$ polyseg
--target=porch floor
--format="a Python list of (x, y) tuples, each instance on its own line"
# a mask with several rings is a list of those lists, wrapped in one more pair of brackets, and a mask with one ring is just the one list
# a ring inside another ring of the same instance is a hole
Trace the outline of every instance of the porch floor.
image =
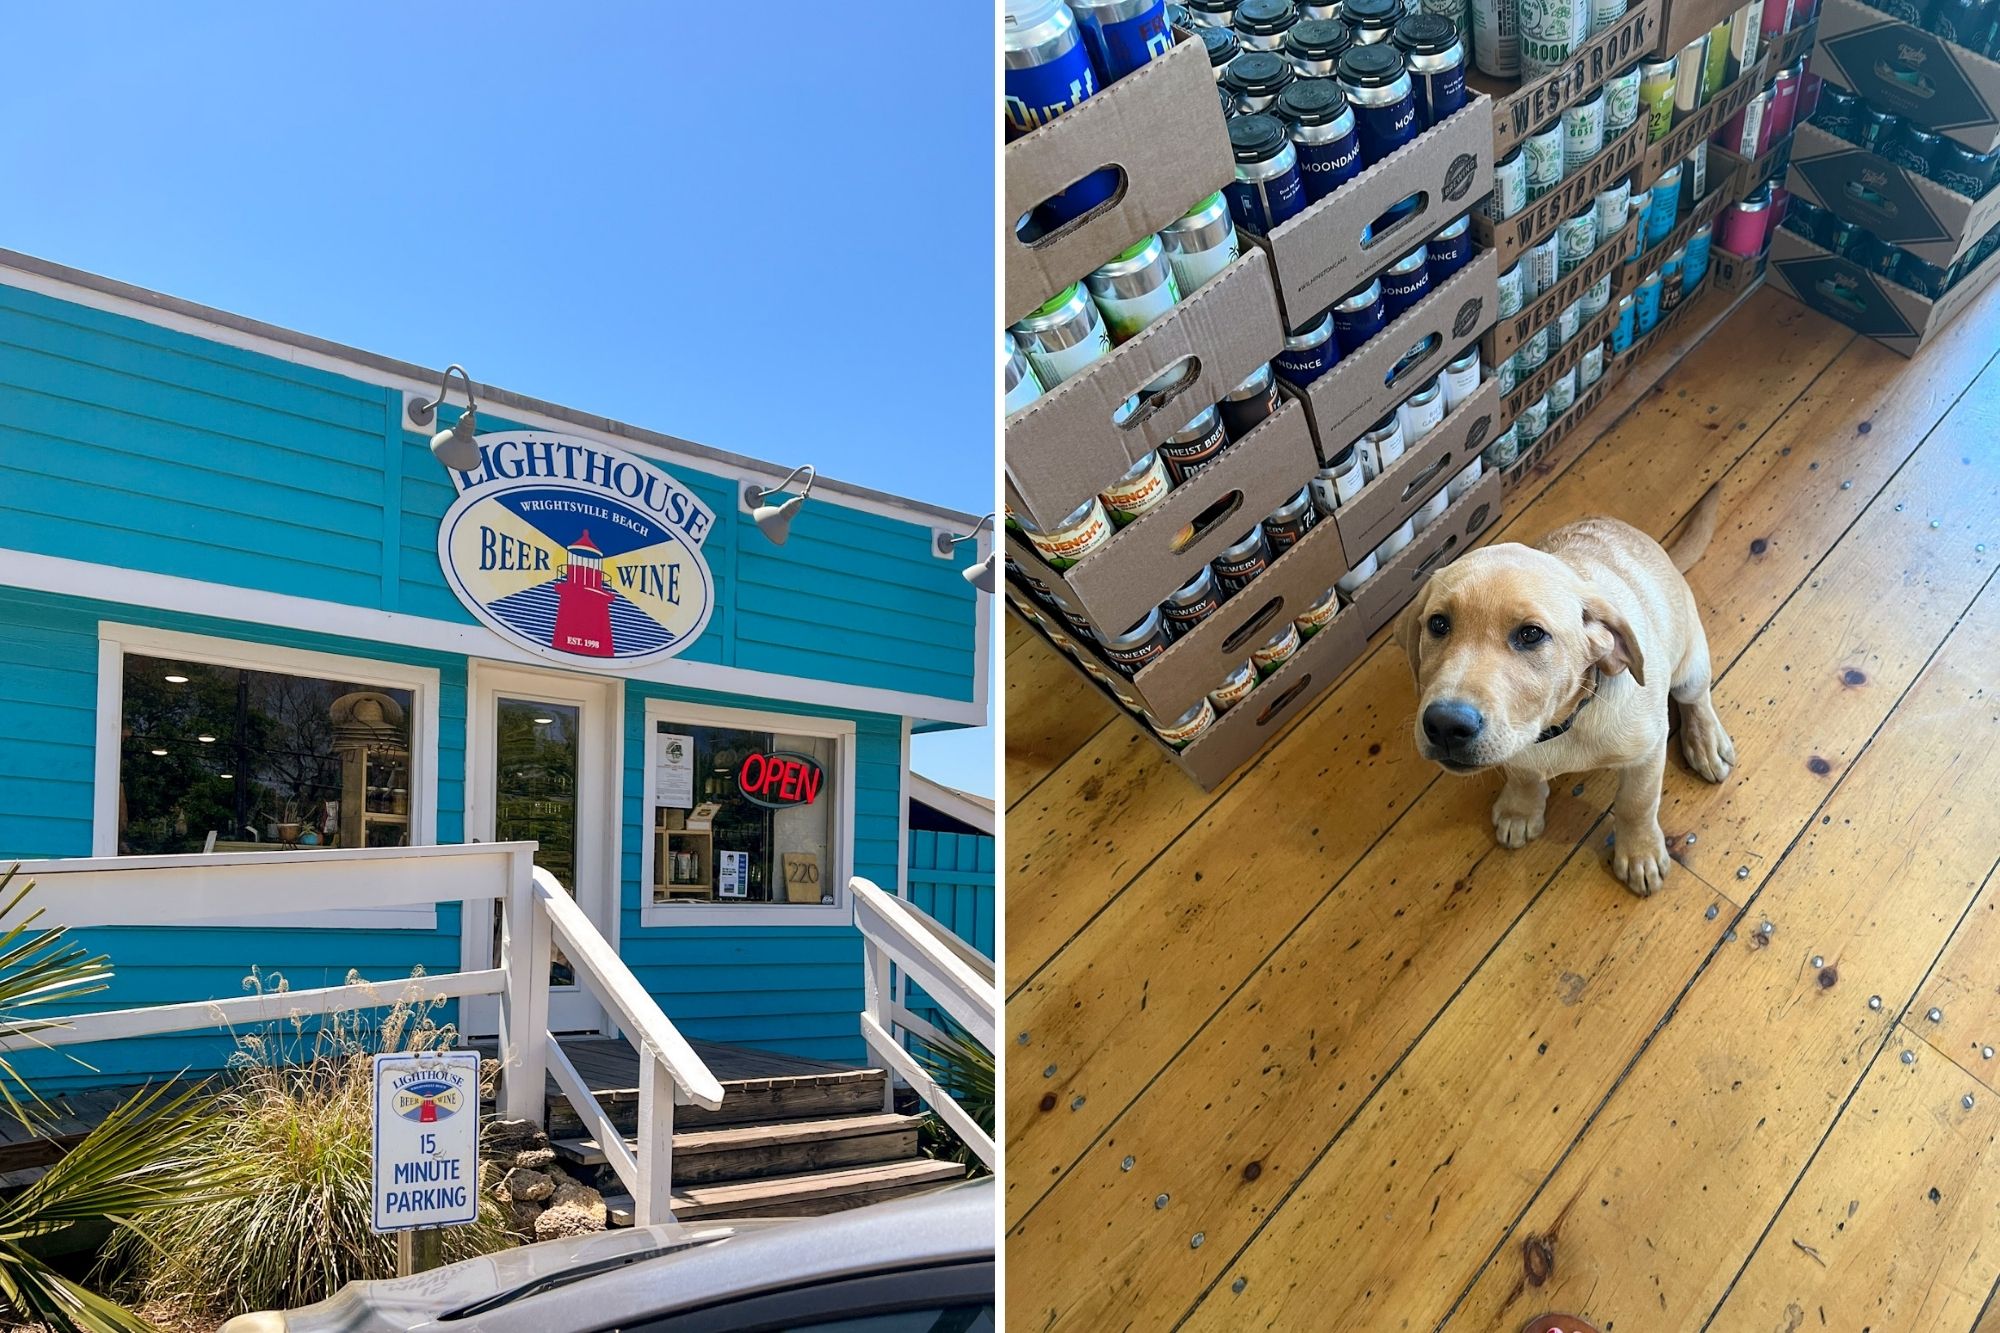
[[(864, 1077), (872, 1072), (859, 1067), (762, 1050), (695, 1041), (689, 1043), (727, 1091), (734, 1092), (775, 1081), (819, 1083)], [(636, 1098), (639, 1068), (637, 1049), (621, 1037), (557, 1037), (562, 1049), (592, 1093), (608, 1104), (623, 1097)], [(470, 1044), (485, 1056), (495, 1056), (498, 1043), (492, 1039), (478, 1039)], [(550, 1101), (557, 1102), (561, 1096), (552, 1076), (547, 1085)]]

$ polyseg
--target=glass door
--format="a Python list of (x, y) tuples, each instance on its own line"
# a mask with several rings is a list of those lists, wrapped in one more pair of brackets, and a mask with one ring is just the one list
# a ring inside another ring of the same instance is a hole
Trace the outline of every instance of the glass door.
[[(536, 864), (554, 876), (575, 898), (577, 879), (579, 736), (582, 708), (577, 705), (500, 696), (495, 703), (494, 840), (537, 842)], [(551, 964), (551, 987), (574, 987), (575, 979), (572, 967), (557, 944)], [(494, 923), (494, 948), (498, 954), (499, 922)]]

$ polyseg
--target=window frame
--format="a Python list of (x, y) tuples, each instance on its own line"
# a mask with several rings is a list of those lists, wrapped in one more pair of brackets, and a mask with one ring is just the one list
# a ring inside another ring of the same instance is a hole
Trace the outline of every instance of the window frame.
[[(117, 858), (117, 817), (122, 753), (123, 685), (127, 655), (176, 659), (227, 668), (248, 669), (410, 691), (412, 696), (410, 846), (437, 846), (440, 672), (433, 668), (100, 620), (91, 855)], [(436, 905), (414, 904), (401, 906), (325, 910), (190, 924), (286, 929), (307, 928), (436, 930)], [(218, 853), (233, 856), (254, 856), (260, 853)]]
[[(847, 885), (853, 873), (856, 784), (856, 727), (853, 721), (808, 714), (791, 714), (650, 697), (645, 700), (641, 738), (641, 809), (636, 831), (639, 842), (640, 877), (638, 887), (641, 926), (831, 926), (851, 923), (852, 912)], [(652, 833), (657, 797), (657, 774), (653, 748), (661, 723), (678, 723), (807, 736), (836, 742), (837, 811), (832, 822), (834, 903), (820, 905), (757, 903), (672, 904), (654, 901), (654, 840)]]

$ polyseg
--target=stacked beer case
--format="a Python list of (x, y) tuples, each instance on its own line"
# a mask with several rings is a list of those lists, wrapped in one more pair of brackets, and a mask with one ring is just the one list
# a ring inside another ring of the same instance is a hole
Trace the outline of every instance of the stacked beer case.
[[(1421, 385), (1474, 345), (1493, 319), (1495, 268), (1490, 255), (1478, 255), (1299, 393), (1286, 385), (1276, 411), (1079, 560), (1057, 569), (1024, 531), (1005, 536), (1010, 604), (1125, 710), (1189, 778), (1210, 789), (1250, 758), (1332, 684), (1431, 571), (1469, 546), (1497, 515), (1497, 477), (1473, 482), (1368, 578), (1355, 578), (1383, 541), (1465, 476), (1494, 429), (1498, 392), (1484, 383), (1356, 494), (1325, 514), (1222, 605), (1128, 675), (1102, 650), (1313, 481), (1317, 473)], [(1491, 102), (1480, 96), (1262, 238), (1242, 233), (1242, 256), (1128, 341), (1006, 418), (1005, 471), (1009, 514), (1045, 531), (1062, 523), (1188, 424), (1190, 414), (1221, 400), (1285, 350), (1287, 332), (1368, 282), (1473, 206), (1492, 186)], [(1205, 46), (1192, 30), (1177, 27), (1172, 49), (1006, 147), (1006, 216), (1017, 219), (1089, 172), (1115, 167), (1123, 188), (1109, 204), (1037, 241), (1012, 233), (1006, 243), (1006, 320), (1011, 324), (1230, 183), (1236, 167)], [(1267, 641), (1298, 623), (1312, 626), (1298, 647), (1192, 736), (1157, 734), (1205, 703)], [(1343, 579), (1351, 585), (1328, 620), (1325, 599)], [(1415, 209), (1379, 226), (1384, 214), (1415, 197)]]
[(1829, 86), (1853, 93), (1877, 121), (1896, 116), (1938, 142), (1938, 154), (1987, 159), (1971, 181), (1910, 159), (1899, 144), (1879, 142), (1868, 125), (1833, 125), (1823, 100), (1820, 118), (1799, 128), (1784, 185), (1794, 200), (1791, 220), (1773, 235), (1768, 262), (1769, 281), (1801, 302), (1906, 356), (1915, 354), (2000, 273), (2000, 191), (1993, 190), (1992, 154), (2000, 148), (2000, 65), (1986, 52), (1999, 52), (1988, 11), (1981, 32), (1958, 32), (1948, 4), (1898, 2), (1892, 12), (1850, 0), (1823, 0), (1811, 65)]

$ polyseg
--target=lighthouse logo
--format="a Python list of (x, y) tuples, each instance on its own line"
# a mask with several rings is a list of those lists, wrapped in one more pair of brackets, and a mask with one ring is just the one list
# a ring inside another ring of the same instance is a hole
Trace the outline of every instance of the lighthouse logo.
[(460, 493), (440, 522), (439, 557), (447, 581), (467, 610), (502, 636), (534, 653), (576, 665), (623, 667), (679, 653), (700, 634), (712, 613), (713, 581), (701, 549), (715, 514), (694, 492), (650, 461), (613, 447), (536, 432), (506, 432), (478, 436), (481, 462), (473, 471), (450, 473)]

